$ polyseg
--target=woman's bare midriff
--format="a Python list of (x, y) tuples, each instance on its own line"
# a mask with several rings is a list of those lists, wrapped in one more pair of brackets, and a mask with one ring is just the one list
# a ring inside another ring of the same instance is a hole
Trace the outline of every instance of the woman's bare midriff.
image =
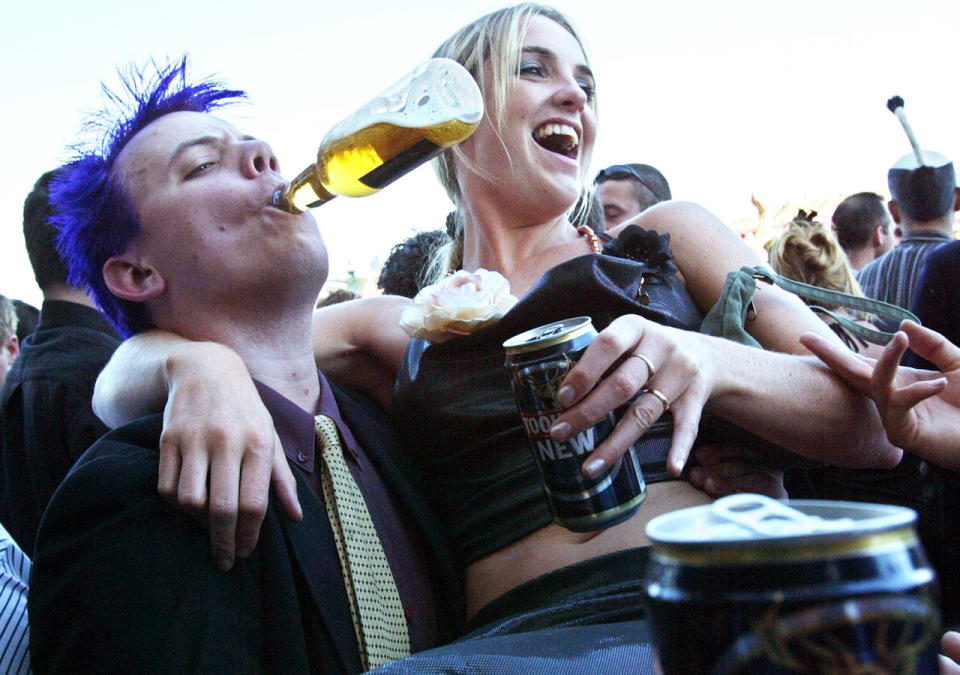
[(669, 481), (649, 485), (644, 503), (630, 519), (608, 529), (585, 533), (576, 533), (552, 523), (503, 548), (469, 565), (466, 572), (467, 615), (471, 616), (484, 605), (501, 594), (526, 581), (564, 566), (616, 551), (650, 544), (645, 532), (647, 522), (658, 515), (686, 507), (708, 503), (712, 500), (704, 493), (684, 481)]

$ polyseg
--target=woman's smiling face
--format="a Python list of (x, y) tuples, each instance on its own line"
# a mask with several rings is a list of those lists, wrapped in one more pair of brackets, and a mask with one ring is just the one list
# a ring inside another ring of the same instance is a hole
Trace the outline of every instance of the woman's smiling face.
[[(511, 76), (502, 117), (503, 123), (500, 137), (495, 130), (496, 111), (490, 110), (493, 101), (491, 77), (486, 78), (485, 97), (488, 107), (487, 114), (477, 131), (461, 147), (469, 161), (503, 189), (505, 200), (516, 200), (526, 209), (539, 204), (564, 211), (575, 202), (580, 193), (596, 134), (596, 117), (593, 107), (594, 79), (577, 39), (559, 24), (544, 16), (534, 16), (531, 21), (520, 54), (519, 74)], [(460, 166), (458, 174), (463, 181), (470, 174), (468, 168)]]

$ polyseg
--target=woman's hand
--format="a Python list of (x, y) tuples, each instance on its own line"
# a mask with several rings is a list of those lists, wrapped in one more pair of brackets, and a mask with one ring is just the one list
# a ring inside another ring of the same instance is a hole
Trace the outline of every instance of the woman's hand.
[(786, 499), (788, 495), (783, 484), (784, 476), (782, 468), (771, 465), (768, 452), (731, 443), (700, 446), (693, 450), (692, 457), (694, 464), (689, 473), (689, 482), (714, 498), (745, 492), (761, 494), (777, 499)]
[[(914, 452), (920, 457), (945, 468), (955, 470), (960, 468), (960, 349), (935, 332), (905, 320), (898, 332), (875, 362), (838, 348), (817, 336), (806, 334), (800, 340), (854, 389), (871, 397), (877, 406), (890, 442)], [(897, 367), (908, 345), (919, 355), (935, 364), (943, 372), (925, 371)]]
[(567, 376), (558, 394), (558, 402), (569, 408), (556, 420), (550, 435), (558, 443), (566, 440), (637, 396), (611, 434), (582, 465), (586, 476), (597, 476), (613, 463), (669, 409), (673, 413), (674, 431), (668, 459), (668, 470), (675, 475), (680, 475), (697, 434), (702, 410), (711, 392), (714, 375), (711, 365), (703, 361), (704, 350), (697, 344), (700, 335), (663, 326), (634, 315), (626, 315), (617, 318), (596, 337)]
[(160, 494), (175, 506), (192, 514), (209, 527), (212, 553), (219, 568), (230, 569), (236, 555), (248, 556), (257, 540), (272, 486), (287, 516), (298, 521), (302, 516), (296, 493), (296, 484), (273, 427), (272, 419), (264, 407), (244, 363), (232, 349), (213, 342), (195, 342), (171, 333), (153, 331), (132, 337), (121, 344), (97, 380), (93, 402), (94, 410), (108, 426), (118, 426), (148, 414), (164, 411), (164, 430), (161, 436), (158, 487)]
[(941, 640), (941, 654), (939, 657), (939, 671), (941, 675), (960, 675), (960, 633), (953, 631), (948, 631), (943, 636)]
[(236, 558), (249, 556), (255, 546), (267, 507), (271, 485), (288, 518), (297, 522), (303, 517), (296, 493), (296, 483), (271, 419), (242, 360), (231, 350), (215, 343), (191, 343), (192, 348), (167, 359), (166, 377), (169, 394), (164, 411), (164, 430), (161, 437), (158, 489), (161, 495), (179, 508), (196, 516), (209, 527), (212, 554), (218, 567), (228, 571)]

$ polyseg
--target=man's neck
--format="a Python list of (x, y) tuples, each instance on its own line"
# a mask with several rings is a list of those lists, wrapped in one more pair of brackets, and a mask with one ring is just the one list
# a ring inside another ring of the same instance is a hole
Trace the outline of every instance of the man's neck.
[(268, 386), (301, 408), (313, 414), (317, 408), (320, 396), (320, 385), (316, 366), (311, 348), (305, 356), (293, 357), (276, 353), (265, 353), (261, 351), (256, 354), (250, 354), (240, 350), (240, 354), (253, 378)]
[(265, 384), (308, 412), (314, 413), (319, 400), (320, 390), (312, 345), (309, 318), (304, 325), (290, 325), (281, 321), (267, 322), (253, 330), (245, 330), (236, 324), (229, 330), (205, 337), (230, 347), (240, 356), (253, 378)]
[(215, 342), (231, 348), (239, 355), (251, 376), (309, 412), (314, 411), (319, 398), (319, 383), (312, 342), (312, 303), (298, 302), (275, 303), (251, 302), (244, 304), (229, 298), (223, 302), (206, 302), (201, 306), (190, 306), (186, 301), (176, 304), (161, 301), (147, 308), (156, 325), (191, 340)]
[(855, 271), (858, 271), (871, 261), (877, 257), (875, 250), (869, 246), (865, 248), (856, 250), (852, 250), (848, 252), (848, 259), (851, 266)]
[(939, 232), (944, 234), (949, 237), (953, 236), (954, 212), (950, 211), (945, 217), (921, 223), (902, 223), (904, 234), (927, 231)]
[(43, 299), (48, 300), (69, 302), (93, 308), (96, 308), (96, 304), (88, 293), (70, 285), (61, 283), (50, 283), (42, 289)]

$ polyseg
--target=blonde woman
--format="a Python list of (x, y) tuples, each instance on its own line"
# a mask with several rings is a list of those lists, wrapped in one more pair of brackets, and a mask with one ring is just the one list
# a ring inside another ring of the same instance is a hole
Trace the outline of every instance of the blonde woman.
[[(856, 296), (864, 296), (847, 258), (834, 233), (815, 220), (816, 212), (806, 213), (801, 209), (797, 217), (788, 224), (780, 236), (772, 241), (768, 250), (769, 262), (774, 271), (787, 278), (807, 284)], [(820, 315), (852, 351), (874, 358), (879, 357), (884, 347), (860, 340), (846, 332), (843, 327), (825, 315)], [(841, 313), (869, 328), (878, 329), (875, 325), (867, 321), (860, 315), (828, 303), (816, 303), (828, 310)]]

